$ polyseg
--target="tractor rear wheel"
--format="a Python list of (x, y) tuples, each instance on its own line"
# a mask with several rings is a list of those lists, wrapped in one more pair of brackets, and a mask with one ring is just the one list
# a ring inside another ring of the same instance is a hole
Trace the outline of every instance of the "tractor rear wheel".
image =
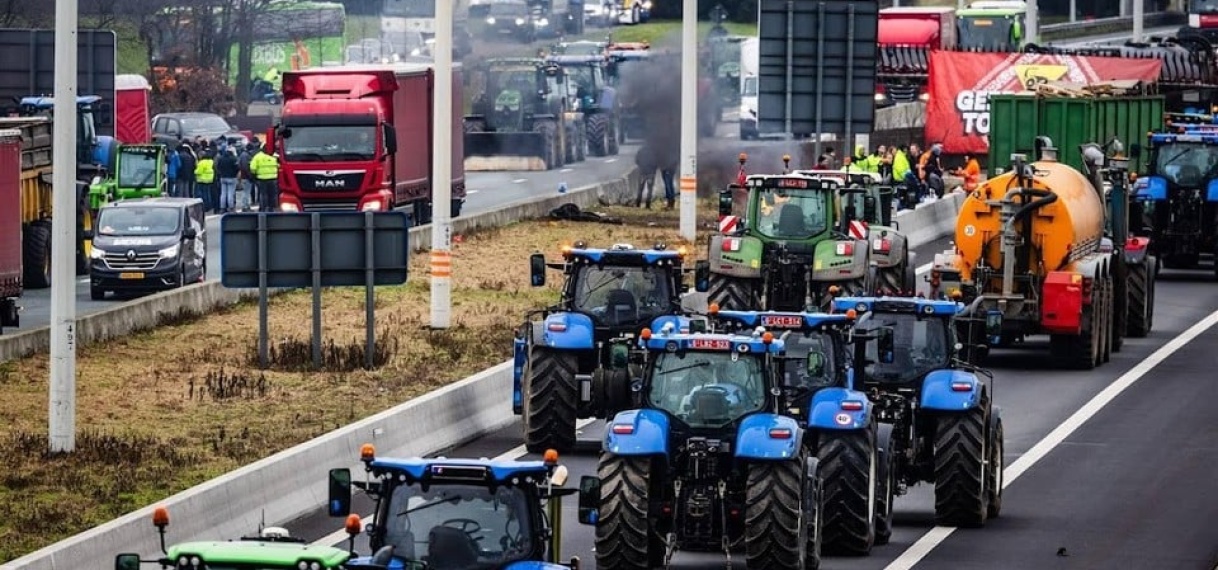
[(709, 280), (708, 303), (717, 303), (722, 310), (762, 310), (756, 291), (756, 285), (750, 280), (732, 277), (716, 273), (712, 273)]
[(569, 352), (534, 346), (529, 356), (528, 365), (525, 416), (525, 431), (526, 449), (532, 453), (543, 453), (548, 449), (554, 449), (561, 453), (567, 453), (574, 449), (576, 441), (576, 422), (578, 393), (575, 377), (577, 370), (577, 356)]
[(881, 294), (888, 295), (899, 295), (906, 291), (906, 264), (902, 264), (895, 266), (882, 268), (878, 270), (878, 279), (877, 288)]
[(540, 133), (543, 139), (542, 158), (546, 170), (551, 170), (560, 167), (562, 162), (562, 151), (558, 146), (557, 126), (553, 122), (547, 121), (539, 121), (533, 127), (534, 132)]
[(1151, 281), (1152, 274), (1149, 258), (1142, 263), (1129, 266), (1127, 286), (1129, 294), (1128, 299), (1128, 310), (1127, 333), (1130, 338), (1143, 338), (1147, 336), (1151, 328), (1151, 317), (1153, 293), (1153, 285)]
[(662, 565), (664, 553), (663, 543), (650, 524), (649, 507), (651, 499), (653, 461), (650, 457), (614, 455), (606, 452), (601, 455), (598, 467), (602, 499), (595, 531), (596, 566), (604, 570), (631, 570)]
[(609, 123), (608, 116), (602, 113), (594, 113), (586, 116), (586, 131), (588, 139), (588, 151), (591, 156), (602, 157), (608, 154), (608, 138)]
[(799, 454), (796, 459), (783, 461), (759, 461), (749, 465), (746, 490), (745, 533), (746, 568), (750, 570), (780, 570), (805, 568), (808, 526), (801, 516), (805, 503), (805, 463), (803, 455)]
[(52, 234), (50, 220), (39, 220), (26, 225), (23, 240), (23, 254), (24, 286), (28, 289), (43, 289), (51, 286), (51, 238)]
[(870, 552), (876, 537), (876, 494), (878, 474), (878, 458), (875, 427), (862, 430), (822, 432), (819, 436), (818, 454), (823, 480), (824, 505), (823, 542), (825, 550), (844, 554), (865, 555)]
[(876, 509), (876, 545), (889, 544), (893, 527), (893, 506), (897, 483), (896, 474), (895, 452), (893, 446), (893, 424), (881, 424), (878, 429), (876, 442), (879, 462), (877, 472)]
[(983, 526), (987, 518), (988, 502), (986, 483), (985, 461), (987, 457), (986, 440), (986, 411), (981, 405), (962, 412), (943, 413), (938, 417), (934, 448), (935, 500), (936, 524), (943, 526), (970, 527)]

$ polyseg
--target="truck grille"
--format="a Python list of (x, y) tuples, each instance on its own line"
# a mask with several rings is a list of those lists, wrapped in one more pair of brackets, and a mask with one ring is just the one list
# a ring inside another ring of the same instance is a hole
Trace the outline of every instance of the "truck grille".
[(302, 191), (315, 192), (349, 192), (357, 190), (361, 187), (365, 175), (363, 171), (343, 171), (339, 172), (296, 172), (296, 179)]
[(907, 84), (885, 84), (886, 93), (892, 101), (899, 103), (904, 103), (916, 101), (920, 91), (919, 86)]
[(357, 209), (358, 203), (356, 200), (329, 200), (325, 201), (313, 201), (303, 204), (303, 211), (308, 212), (339, 211), (353, 211)]
[(126, 252), (117, 252), (113, 253), (107, 252), (104, 258), (105, 263), (110, 269), (121, 270), (149, 270), (155, 268), (161, 258), (158, 252), (150, 252), (136, 253), (133, 257), (129, 257)]

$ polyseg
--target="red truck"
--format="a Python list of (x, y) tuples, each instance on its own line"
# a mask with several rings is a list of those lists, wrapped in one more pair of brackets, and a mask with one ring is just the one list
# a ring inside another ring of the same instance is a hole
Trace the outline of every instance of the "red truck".
[(953, 50), (957, 45), (956, 10), (950, 7), (894, 7), (880, 10), (878, 29), (879, 59), (875, 99), (877, 107), (881, 107), (927, 99), (928, 64), (930, 50)]
[(16, 302), (23, 292), (23, 263), (21, 189), (22, 166), (21, 161), (22, 136), (20, 130), (6, 129), (0, 131), (0, 332), (7, 326), (14, 327), (19, 326), (19, 309)]
[[(393, 65), (347, 66), (285, 72), (282, 80), (284, 103), (279, 124), (267, 131), (267, 145), (277, 151), (280, 162), (280, 210), (291, 212), (329, 210), (383, 211), (411, 206), (415, 225), (432, 221), (432, 185), (434, 68), (430, 65)], [(465, 199), (461, 79), (459, 69), (454, 71), (452, 138), (452, 216), (458, 216)]]

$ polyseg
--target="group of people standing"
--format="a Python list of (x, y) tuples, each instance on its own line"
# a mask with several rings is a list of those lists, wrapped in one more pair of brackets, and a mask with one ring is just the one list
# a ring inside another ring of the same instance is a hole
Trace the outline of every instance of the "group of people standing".
[(222, 137), (213, 141), (202, 139), (182, 142), (177, 148), (170, 148), (167, 157), (167, 177), (171, 185), (170, 195), (177, 197), (196, 197), (203, 200), (205, 211), (216, 214), (251, 211), (251, 201), (257, 204), (259, 211), (275, 211), (279, 205), (278, 172), (279, 166), (277, 156), (267, 152), (256, 139), (239, 150)]
[[(942, 159), (943, 146), (938, 142), (923, 150), (917, 143), (906, 146), (892, 146), (880, 145), (869, 152), (862, 146), (857, 146), (853, 155), (844, 157), (839, 166), (835, 149), (829, 148), (818, 159), (817, 169), (833, 169), (842, 168), (847, 171), (874, 173), (879, 175), (885, 184), (903, 185), (908, 191), (899, 193), (903, 207), (913, 207), (909, 202), (921, 202), (933, 192), (936, 198), (942, 198), (945, 192), (943, 177), (946, 171)], [(977, 160), (971, 156), (965, 156), (965, 167), (954, 172), (969, 179), (978, 176), (980, 169)]]

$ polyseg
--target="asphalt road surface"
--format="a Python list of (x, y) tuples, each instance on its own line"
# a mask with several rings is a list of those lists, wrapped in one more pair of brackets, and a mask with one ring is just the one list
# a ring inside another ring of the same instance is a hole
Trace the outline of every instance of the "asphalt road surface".
[[(1033, 338), (1025, 348), (995, 351), (990, 365), (995, 374), (994, 399), (1004, 410), (1006, 483), (1003, 514), (982, 529), (954, 531), (933, 526), (933, 486), (918, 485), (896, 501), (896, 526), (890, 545), (875, 548), (868, 558), (825, 558), (824, 568), (877, 569), (933, 568), (982, 569), (1103, 568), (1212, 569), (1218, 558), (1218, 488), (1214, 465), (1218, 464), (1218, 423), (1212, 419), (1213, 370), (1218, 369), (1218, 329), (1208, 328), (1218, 322), (1218, 288), (1209, 272), (1165, 272), (1158, 281), (1155, 327), (1148, 339), (1128, 339), (1122, 352), (1113, 354), (1111, 362), (1091, 372), (1056, 370), (1047, 360), (1047, 345)], [(523, 451), (520, 426), (514, 425), (443, 454), (450, 457), (531, 458)], [(576, 523), (576, 501), (568, 500), (564, 509), (564, 557), (580, 556), (588, 569), (594, 567), (593, 530)], [(287, 525), (296, 535), (314, 541), (342, 544), (341, 521), (330, 519), (320, 510)], [(589, 443), (587, 451), (564, 456), (573, 484), (580, 476), (596, 473), (596, 441), (603, 433), (603, 422), (586, 424), (580, 440)], [(677, 553), (673, 567), (693, 569), (724, 565), (722, 555)], [(927, 260), (947, 244), (943, 240), (919, 249), (919, 259)], [(370, 502), (362, 496), (355, 501), (356, 513), (371, 514)], [(365, 553), (368, 545), (361, 535), (356, 548)], [(739, 557), (733, 567), (744, 567)]]
[[(472, 172), (467, 174), (467, 200), (461, 215), (467, 215), (496, 210), (518, 201), (557, 193), (561, 183), (565, 182), (571, 190), (603, 181), (621, 177), (634, 166), (635, 146), (627, 145), (622, 147), (619, 155), (610, 157), (588, 157), (585, 162), (550, 171), (500, 172)], [(49, 325), (50, 289), (26, 290), (19, 303), (22, 308), (21, 327), (5, 329), (11, 333)], [(91, 301), (89, 293), (89, 278), (81, 275), (76, 281), (77, 315), (81, 316), (118, 306), (130, 298), (117, 297), (112, 294), (102, 301)], [(212, 215), (207, 219), (208, 249), (208, 280), (217, 280), (220, 276), (220, 215)]]

